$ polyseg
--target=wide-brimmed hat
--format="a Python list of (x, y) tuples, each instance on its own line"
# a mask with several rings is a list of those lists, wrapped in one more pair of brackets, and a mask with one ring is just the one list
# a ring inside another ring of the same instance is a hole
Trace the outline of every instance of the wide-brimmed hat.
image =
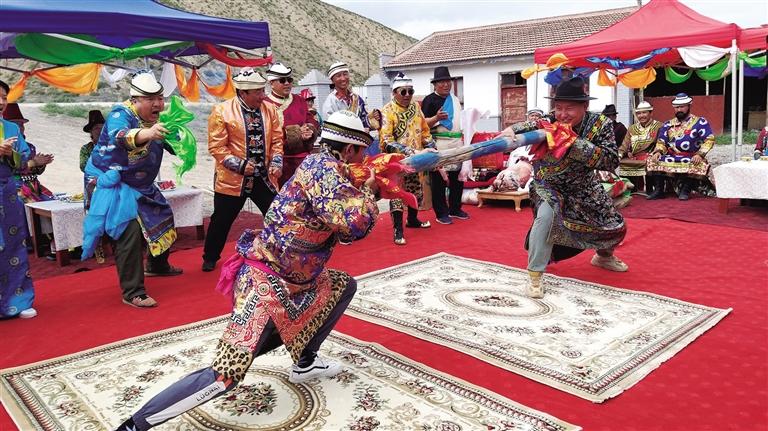
[(634, 111), (637, 112), (644, 112), (653, 111), (653, 107), (649, 102), (645, 101), (643, 101), (638, 104)]
[(441, 81), (450, 80), (454, 79), (450, 75), (448, 67), (443, 66), (439, 66), (434, 69), (434, 73), (433, 77), (430, 82), (433, 83)]
[(578, 76), (567, 80), (562, 81), (557, 88), (554, 96), (545, 98), (554, 100), (575, 101), (587, 101), (597, 99), (594, 97), (590, 97), (585, 90), (586, 82), (583, 77)]
[(350, 111), (342, 110), (332, 114), (322, 123), (320, 138), (332, 141), (366, 147), (374, 140), (366, 130), (362, 122), (358, 116)]
[(240, 90), (246, 90), (263, 89), (266, 84), (266, 79), (257, 71), (249, 67), (247, 67), (240, 70), (240, 72), (232, 78), (234, 87)]
[(349, 72), (349, 67), (346, 63), (342, 62), (335, 62), (329, 67), (327, 76), (330, 80), (336, 74), (345, 71)]
[(301, 90), (299, 94), (303, 99), (307, 100), (311, 100), (315, 99), (315, 96), (309, 88), (306, 88)]
[(618, 114), (616, 110), (616, 108), (614, 104), (609, 104), (607, 105), (606, 105), (602, 112), (603, 115), (616, 115)]
[(89, 119), (87, 124), (83, 128), (83, 132), (90, 133), (92, 128), (96, 124), (104, 124), (105, 120), (100, 110), (89, 110)]
[(269, 67), (269, 68), (266, 72), (266, 80), (271, 81), (286, 77), (290, 77), (292, 74), (292, 69), (283, 65), (282, 63), (275, 63)]
[(21, 112), (18, 104), (14, 102), (7, 104), (2, 114), (3, 119), (10, 121), (16, 122), (27, 123), (29, 120), (25, 118)]
[(144, 71), (146, 72), (139, 72), (132, 78), (130, 86), (130, 96), (143, 97), (161, 95), (163, 94), (163, 86), (155, 77), (151, 72)]
[(672, 103), (673, 106), (677, 106), (688, 105), (692, 103), (692, 98), (685, 93), (678, 93), (673, 100)]

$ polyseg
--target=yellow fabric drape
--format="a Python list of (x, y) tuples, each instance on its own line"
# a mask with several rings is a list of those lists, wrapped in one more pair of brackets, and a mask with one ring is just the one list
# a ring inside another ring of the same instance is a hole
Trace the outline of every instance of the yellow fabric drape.
[(651, 67), (637, 70), (623, 74), (618, 75), (618, 80), (626, 87), (635, 89), (640, 88), (644, 88), (656, 80), (656, 73), (655, 69)]
[(549, 70), (545, 66), (541, 66), (536, 64), (526, 69), (521, 72), (521, 74), (522, 78), (527, 80), (528, 79), (533, 75), (538, 72), (546, 70)]
[(187, 101), (195, 102), (199, 101), (200, 97), (198, 78), (198, 72), (194, 68), (188, 81), (186, 77), (183, 68), (177, 65), (174, 65), (176, 79), (179, 92)]
[(550, 70), (567, 65), (571, 61), (564, 54), (560, 53), (556, 53), (550, 57), (545, 65), (540, 65), (536, 64), (522, 71), (521, 75), (524, 79), (528, 79), (537, 72)]
[(226, 68), (226, 75), (225, 80), (222, 84), (215, 86), (211, 86), (202, 81), (201, 81), (207, 92), (213, 96), (225, 99), (229, 99), (235, 97), (236, 92), (232, 82), (232, 73), (231, 69), (228, 65)]
[(86, 94), (95, 91), (98, 87), (101, 65), (96, 63), (90, 63), (66, 67), (57, 68), (46, 70), (38, 70), (25, 73), (21, 79), (15, 84), (9, 93), (8, 99), (10, 103), (17, 100), (23, 95), (29, 77), (34, 76), (50, 85), (65, 91), (77, 94)]
[(599, 70), (597, 83), (601, 86), (607, 86), (612, 87), (616, 85), (616, 81), (610, 77), (606, 69), (604, 68), (600, 68)]

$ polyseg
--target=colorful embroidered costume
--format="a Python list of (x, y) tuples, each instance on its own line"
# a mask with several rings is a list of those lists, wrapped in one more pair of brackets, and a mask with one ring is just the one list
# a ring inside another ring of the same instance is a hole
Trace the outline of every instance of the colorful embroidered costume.
[(12, 122), (0, 119), (0, 141), (7, 138), (16, 137), (12, 155), (0, 157), (0, 318), (17, 316), (20, 312), (31, 308), (34, 298), (34, 291), (29, 269), (28, 255), (25, 240), (27, 236), (27, 223), (24, 206), (18, 195), (19, 184), (14, 175), (14, 171), (23, 167), (30, 158), (31, 153), (17, 125)]
[(364, 101), (361, 97), (350, 90), (348, 94), (344, 95), (334, 89), (325, 100), (322, 107), (322, 117), (327, 118), (333, 113), (340, 111), (349, 111), (355, 113), (360, 119), (365, 127), (369, 129), (372, 127), (369, 122), (368, 113)]
[[(667, 175), (671, 176), (681, 174), (700, 179), (707, 177), (710, 165), (706, 160), (706, 154), (713, 148), (715, 141), (715, 136), (708, 121), (703, 117), (691, 115), (686, 119), (681, 121), (676, 118), (666, 121), (659, 131), (655, 151), (662, 154), (658, 161), (648, 159), (646, 169), (648, 174)], [(703, 159), (701, 163), (695, 164), (691, 162), (694, 155), (698, 155)]]
[[(317, 138), (319, 126), (313, 114), (309, 112), (306, 100), (298, 95), (291, 94), (286, 98), (279, 98), (273, 93), (264, 101), (275, 107), (282, 125), (285, 138), (284, 147), (284, 162), (282, 174), (279, 180), (280, 187), (286, 183), (294, 173), (305, 157), (309, 155)], [(312, 136), (306, 140), (301, 139), (300, 125), (308, 124), (313, 132)]]
[(638, 121), (630, 126), (624, 139), (619, 149), (620, 156), (626, 156), (621, 159), (619, 169), (619, 175), (625, 177), (638, 177), (645, 176), (646, 172), (646, 161), (651, 151), (655, 148), (659, 130), (663, 124), (656, 120), (650, 120), (647, 125), (643, 126)]

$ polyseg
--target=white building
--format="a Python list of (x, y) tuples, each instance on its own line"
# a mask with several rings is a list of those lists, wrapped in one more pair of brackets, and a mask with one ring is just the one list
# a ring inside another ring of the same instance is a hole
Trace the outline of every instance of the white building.
[[(632, 7), (587, 13), (561, 16), (433, 33), (399, 54), (384, 66), (386, 73), (403, 72), (413, 80), (416, 94), (427, 95), (433, 91), (430, 83), (435, 66), (447, 66), (455, 79), (454, 91), (466, 108), (475, 108), (481, 111), (490, 111), (490, 117), (478, 124), (478, 130), (493, 131), (522, 120), (527, 109), (537, 107), (550, 110), (550, 101), (544, 97), (550, 96), (551, 88), (544, 80), (546, 72), (539, 72), (538, 78), (522, 79), (521, 72), (534, 64), (533, 53), (535, 48), (571, 42), (601, 30), (623, 19), (637, 9)], [(598, 98), (590, 103), (590, 110), (599, 112), (614, 100), (613, 88), (597, 86), (597, 73), (593, 73), (590, 79), (590, 95)], [(618, 120), (629, 125), (633, 91), (619, 84), (616, 97), (616, 106), (619, 113)]]

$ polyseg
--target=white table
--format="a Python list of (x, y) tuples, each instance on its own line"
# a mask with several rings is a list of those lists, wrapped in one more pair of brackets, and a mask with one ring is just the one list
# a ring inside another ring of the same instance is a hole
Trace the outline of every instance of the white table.
[(768, 200), (768, 161), (762, 160), (754, 161), (738, 161), (718, 166), (714, 170), (715, 184), (717, 193), (717, 197), (721, 199), (720, 204), (720, 211), (727, 213), (728, 209), (728, 199), (763, 199)]
[[(41, 248), (41, 235), (40, 218), (45, 217), (51, 219), (54, 239), (54, 249), (60, 266), (68, 265), (69, 261), (68, 250), (82, 245), (83, 233), (84, 207), (82, 202), (76, 203), (70, 203), (63, 201), (54, 200), (26, 204), (27, 219), (37, 257), (42, 257), (46, 253)], [(201, 190), (187, 187), (180, 187), (174, 190), (162, 192), (174, 212), (174, 223), (176, 227), (196, 226), (197, 230), (197, 239), (203, 239), (204, 235), (202, 207), (203, 194)]]

